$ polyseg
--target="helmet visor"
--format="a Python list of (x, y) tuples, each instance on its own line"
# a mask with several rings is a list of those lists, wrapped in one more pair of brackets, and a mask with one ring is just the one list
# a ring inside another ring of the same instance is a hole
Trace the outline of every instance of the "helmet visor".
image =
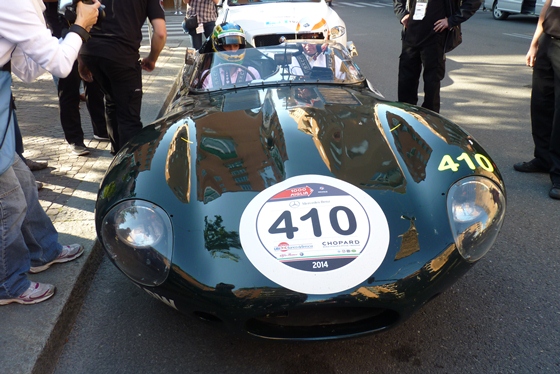
[(222, 45), (231, 45), (233, 44), (244, 45), (244, 39), (242, 36), (238, 35), (231, 35), (229, 36), (225, 36), (221, 38), (220, 39)]

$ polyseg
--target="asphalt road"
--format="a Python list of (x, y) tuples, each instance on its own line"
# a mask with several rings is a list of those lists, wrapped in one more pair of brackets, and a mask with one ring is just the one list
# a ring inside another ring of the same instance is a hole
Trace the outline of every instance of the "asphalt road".
[[(354, 340), (310, 343), (293, 343), (255, 340), (232, 335), (222, 327), (181, 314), (152, 298), (135, 286), (105, 259), (98, 272), (57, 366), (56, 374), (95, 373), (536, 373), (560, 373), (560, 227), (560, 202), (548, 198), (550, 183), (547, 175), (526, 175), (512, 171), (513, 162), (532, 159), (529, 107), (531, 70), (524, 66), (524, 57), (537, 20), (530, 17), (511, 17), (506, 21), (494, 21), (489, 12), (479, 12), (463, 26), (464, 43), (447, 57), (447, 75), (442, 88), (442, 113), (461, 125), (483, 144), (498, 164), (505, 180), (508, 194), (508, 209), (503, 229), (490, 253), (451, 288), (401, 325), (384, 333)], [(395, 99), (398, 56), (400, 52), (400, 28), (390, 7), (346, 6), (342, 2), (334, 7), (347, 22), (351, 39), (355, 42), (360, 53), (357, 62), (374, 85), (389, 99)]]

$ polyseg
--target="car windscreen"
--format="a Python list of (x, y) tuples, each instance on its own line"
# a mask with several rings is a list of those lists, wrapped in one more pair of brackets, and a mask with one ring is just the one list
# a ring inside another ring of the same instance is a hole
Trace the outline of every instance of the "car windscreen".
[(288, 41), (279, 45), (254, 48), (245, 48), (235, 51), (223, 51), (200, 54), (196, 59), (190, 82), (190, 90), (194, 92), (204, 92), (255, 86), (268, 86), (282, 84), (314, 83), (319, 84), (357, 84), (365, 80), (359, 69), (353, 62), (347, 49), (338, 43), (313, 40)]

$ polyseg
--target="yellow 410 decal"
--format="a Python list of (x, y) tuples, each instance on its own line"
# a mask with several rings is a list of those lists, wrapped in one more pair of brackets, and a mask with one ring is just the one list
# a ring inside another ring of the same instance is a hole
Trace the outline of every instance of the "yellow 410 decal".
[(470, 169), (475, 170), (476, 168), (475, 161), (478, 166), (487, 171), (492, 172), (494, 171), (493, 165), (487, 157), (481, 154), (474, 154), (474, 162), (471, 158), (467, 153), (463, 153), (455, 159), (455, 160), (449, 155), (444, 155), (439, 165), (438, 170), (440, 171), (451, 170), (456, 173), (461, 165), (462, 164), (455, 161), (463, 161)]

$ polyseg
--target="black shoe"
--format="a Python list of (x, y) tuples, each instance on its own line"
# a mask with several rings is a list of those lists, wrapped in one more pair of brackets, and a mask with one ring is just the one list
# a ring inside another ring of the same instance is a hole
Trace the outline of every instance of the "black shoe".
[(540, 165), (539, 161), (536, 160), (538, 159), (534, 159), (528, 162), (522, 162), (514, 164), (514, 168), (516, 171), (530, 173), (534, 173), (538, 172), (547, 173), (549, 172), (549, 170)]
[(549, 192), (549, 196), (554, 199), (560, 199), (560, 183), (554, 183)]

